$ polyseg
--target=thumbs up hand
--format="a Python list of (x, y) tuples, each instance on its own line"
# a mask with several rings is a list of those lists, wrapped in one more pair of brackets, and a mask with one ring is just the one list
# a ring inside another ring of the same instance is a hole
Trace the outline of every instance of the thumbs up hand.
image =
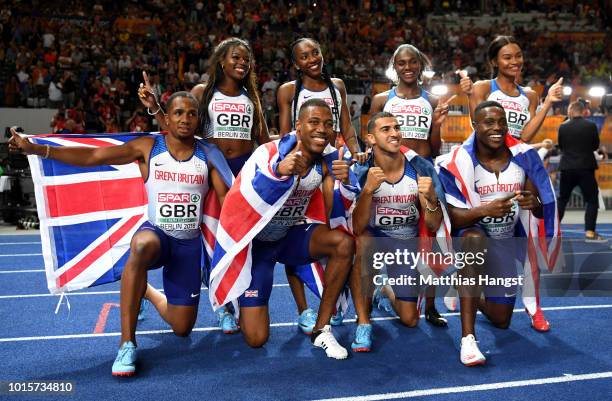
[(299, 139), (293, 152), (289, 153), (277, 166), (277, 173), (282, 176), (286, 176), (300, 174), (304, 174), (308, 169), (309, 165), (307, 157), (303, 155), (302, 150), (302, 144)]
[(466, 71), (464, 70), (457, 70), (456, 72), (460, 77), (460, 85), (462, 92), (463, 92), (468, 96), (472, 95), (473, 84), (472, 80), (469, 77)]
[(550, 87), (547, 95), (545, 101), (547, 103), (560, 102), (563, 98), (563, 78), (561, 77)]
[(350, 183), (349, 178), (349, 163), (343, 159), (344, 153), (344, 147), (341, 147), (338, 151), (338, 159), (332, 162), (332, 172), (337, 180), (339, 180), (348, 185)]

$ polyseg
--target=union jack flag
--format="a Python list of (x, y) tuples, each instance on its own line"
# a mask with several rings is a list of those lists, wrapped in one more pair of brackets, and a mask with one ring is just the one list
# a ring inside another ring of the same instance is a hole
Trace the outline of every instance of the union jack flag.
[[(130, 164), (92, 167), (78, 167), (31, 155), (28, 156), (35, 188), (35, 193), (39, 218), (43, 255), (49, 291), (54, 294), (73, 291), (119, 280), (128, 255), (130, 241), (135, 232), (147, 219), (147, 196), (140, 170), (136, 162)], [(91, 135), (44, 135), (29, 138), (34, 143), (53, 146), (74, 146), (97, 147), (120, 145), (141, 136), (161, 134), (153, 133), (99, 134)], [(215, 146), (199, 141), (206, 154), (229, 188), (232, 181), (231, 173), (221, 153)], [(205, 202), (203, 233), (212, 235), (208, 242), (214, 244), (215, 218), (206, 214), (218, 215), (219, 206), (215, 196), (210, 197), (214, 202)], [(208, 255), (212, 255), (212, 249), (207, 249)]]
[[(33, 178), (40, 225), (42, 248), (48, 286), (51, 293), (59, 293), (77, 290), (118, 280), (127, 257), (131, 238), (135, 232), (147, 219), (147, 197), (140, 171), (137, 164), (90, 167), (72, 166), (53, 160), (31, 155), (28, 157)], [(93, 136), (83, 135), (57, 135), (32, 137), (31, 141), (38, 144), (54, 146), (74, 146), (97, 147), (120, 145), (143, 134), (102, 135)]]

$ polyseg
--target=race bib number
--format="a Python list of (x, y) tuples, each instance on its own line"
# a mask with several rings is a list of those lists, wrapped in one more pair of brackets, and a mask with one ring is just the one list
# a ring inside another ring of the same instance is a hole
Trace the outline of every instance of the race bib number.
[(291, 226), (307, 222), (304, 217), (310, 198), (299, 197), (301, 198), (289, 198), (282, 207), (276, 214), (273, 219), (272, 224), (279, 226)]
[(214, 111), (217, 113), (213, 135), (214, 138), (223, 139), (230, 139), (251, 140), (251, 130), (253, 122), (253, 107), (249, 104), (225, 102), (214, 103)]
[(516, 223), (518, 218), (518, 205), (514, 203), (510, 212), (502, 217), (490, 217), (488, 216), (481, 219), (479, 223), (483, 228), (489, 237), (494, 238), (504, 238), (513, 237)]
[(198, 229), (201, 215), (200, 209), (201, 205), (201, 194), (195, 193), (184, 192), (182, 193), (158, 193), (156, 216), (156, 225), (166, 231), (177, 231)]
[(407, 226), (413, 226), (417, 224), (418, 216), (418, 211), (415, 205), (411, 204), (408, 209), (401, 209), (379, 206), (376, 207), (376, 212), (375, 219), (377, 227), (384, 231), (398, 230), (406, 227)]

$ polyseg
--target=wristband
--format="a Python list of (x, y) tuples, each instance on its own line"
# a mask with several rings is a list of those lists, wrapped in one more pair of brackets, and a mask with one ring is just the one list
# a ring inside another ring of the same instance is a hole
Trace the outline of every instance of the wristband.
[(433, 213), (437, 211), (439, 209), (440, 205), (440, 201), (438, 200), (437, 200), (435, 209), (431, 209), (429, 206), (428, 200), (425, 197), (425, 203), (426, 211), (429, 213)]
[(46, 152), (44, 156), (42, 157), (45, 159), (47, 159), (49, 157), (50, 153), (50, 145), (48, 144), (44, 145), (46, 146)]

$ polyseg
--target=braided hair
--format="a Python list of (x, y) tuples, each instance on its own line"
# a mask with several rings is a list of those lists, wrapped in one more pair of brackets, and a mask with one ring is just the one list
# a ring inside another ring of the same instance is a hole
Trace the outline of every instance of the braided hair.
[(254, 108), (254, 123), (253, 127), (257, 132), (261, 133), (263, 129), (263, 122), (260, 117), (262, 113), (260, 98), (257, 88), (257, 80), (254, 68), (254, 57), (252, 49), (248, 42), (242, 39), (236, 38), (228, 38), (219, 43), (215, 48), (213, 53), (210, 58), (208, 73), (210, 77), (205, 87), (200, 101), (199, 118), (199, 126), (204, 137), (205, 136), (211, 123), (208, 113), (208, 106), (212, 99), (215, 90), (219, 82), (223, 79), (224, 73), (221, 66), (221, 62), (230, 50), (241, 45), (248, 51), (250, 60), (249, 70), (246, 76), (239, 82), (239, 86), (246, 88), (247, 96), (253, 104)]
[[(334, 107), (332, 109), (333, 116), (339, 127), (340, 127), (340, 103), (337, 98), (335, 87), (336, 88), (329, 75), (323, 72), (321, 75), (321, 79), (325, 82), (331, 94)], [(291, 125), (294, 130), (295, 127), (296, 118), (298, 111), (297, 106), (299, 94), (303, 87), (302, 78), (302, 71), (298, 69), (297, 74), (297, 78), (295, 82), (295, 90), (292, 102), (292, 114)], [(293, 62), (296, 63), (295, 48), (301, 43), (308, 41), (314, 44), (316, 47), (321, 48), (319, 42), (311, 38), (299, 38), (291, 44), (291, 53)]]

